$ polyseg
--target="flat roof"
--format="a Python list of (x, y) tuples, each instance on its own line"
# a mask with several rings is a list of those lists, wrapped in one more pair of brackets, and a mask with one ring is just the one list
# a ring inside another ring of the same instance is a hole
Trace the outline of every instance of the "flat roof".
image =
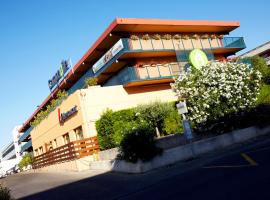
[(82, 57), (59, 84), (59, 86), (52, 91), (52, 92), (26, 121), (18, 132), (23, 132), (29, 127), (31, 122), (36, 114), (45, 107), (56, 94), (60, 90), (66, 90), (70, 88), (105, 52), (121, 37), (121, 33), (129, 33), (148, 32), (146, 33), (157, 32), (198, 33), (210, 33), (227, 34), (231, 31), (239, 27), (241, 22), (237, 21), (218, 21), (196, 20), (175, 20), (153, 19), (127, 18), (116, 18), (107, 28)]

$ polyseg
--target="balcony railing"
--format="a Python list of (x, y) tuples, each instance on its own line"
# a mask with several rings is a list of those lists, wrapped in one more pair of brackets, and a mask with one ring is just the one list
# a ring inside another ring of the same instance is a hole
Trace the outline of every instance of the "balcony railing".
[(176, 40), (172, 39), (168, 40), (162, 39), (157, 40), (153, 39), (144, 40), (142, 39), (133, 40), (126, 38), (121, 39), (126, 43), (128, 40), (129, 46), (129, 50), (133, 51), (144, 50), (155, 50), (153, 51), (160, 50), (188, 50), (196, 48), (209, 50), (213, 49), (222, 48), (237, 48), (241, 49), (246, 47), (245, 44), (243, 37), (226, 37), (222, 38), (216, 38), (212, 39), (208, 38), (204, 39), (200, 38), (196, 39), (182, 39)]
[(29, 141), (22, 146), (21, 149), (21, 153), (27, 150), (32, 147), (32, 140)]
[(150, 65), (146, 65), (138, 67), (127, 67), (125, 68), (116, 75), (111, 81), (113, 83), (124, 85), (131, 82), (145, 81), (163, 79), (172, 79), (173, 77), (178, 75), (183, 71), (181, 67), (176, 62), (174, 63), (162, 64)]
[(31, 127), (28, 129), (20, 136), (19, 141), (19, 142), (23, 142), (24, 140), (30, 136), (30, 132), (32, 131), (33, 127)]
[(34, 169), (43, 167), (55, 164), (69, 161), (85, 157), (93, 154), (99, 152), (99, 147), (97, 138), (96, 136), (94, 137), (88, 138), (71, 142), (67, 144), (54, 149), (47, 152), (38, 156), (34, 157), (34, 162), (33, 167)]

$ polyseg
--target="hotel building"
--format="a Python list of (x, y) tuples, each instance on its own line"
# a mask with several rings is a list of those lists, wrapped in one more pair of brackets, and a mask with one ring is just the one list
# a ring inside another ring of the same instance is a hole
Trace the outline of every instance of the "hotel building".
[[(39, 162), (36, 168), (57, 163), (85, 157), (93, 159), (92, 153), (99, 149), (93, 147), (97, 142), (95, 137), (97, 133), (95, 127), (95, 123), (106, 109), (118, 110), (137, 106), (139, 104), (151, 102), (157, 100), (166, 102), (178, 100), (170, 87), (174, 77), (183, 72), (188, 63), (188, 53), (194, 49), (201, 49), (207, 53), (208, 59), (223, 60), (246, 47), (242, 37), (228, 37), (229, 33), (241, 25), (236, 21), (196, 21), (116, 18), (91, 47), (73, 67), (68, 67), (68, 64), (64, 62), (61, 69), (49, 82), (51, 93), (25, 122), (19, 131), (24, 133), (20, 139), (21, 142), (26, 142), (24, 149), (33, 148), (34, 154)], [(38, 125), (33, 128), (30, 124), (36, 115), (45, 108), (56, 96), (58, 90), (64, 90), (68, 92), (68, 97)], [(97, 77), (98, 86), (84, 87), (84, 80), (89, 77)], [(45, 158), (47, 154), (51, 159)]]

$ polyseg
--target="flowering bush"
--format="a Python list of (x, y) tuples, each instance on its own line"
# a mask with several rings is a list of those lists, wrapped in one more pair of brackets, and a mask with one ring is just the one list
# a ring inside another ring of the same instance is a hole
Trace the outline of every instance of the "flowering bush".
[(251, 68), (249, 64), (226, 62), (228, 63), (215, 62), (211, 62), (201, 69), (201, 71), (194, 69), (175, 80), (176, 81), (172, 85), (173, 90), (175, 91), (180, 100), (186, 99), (189, 113), (188, 112), (188, 117), (195, 127), (199, 129), (208, 121), (214, 121), (225, 116), (250, 108), (254, 106), (258, 95), (261, 76), (260, 72)]

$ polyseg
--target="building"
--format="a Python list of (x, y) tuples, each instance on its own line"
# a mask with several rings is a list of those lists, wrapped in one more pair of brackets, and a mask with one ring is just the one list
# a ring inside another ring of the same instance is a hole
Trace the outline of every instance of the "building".
[(242, 58), (255, 56), (255, 55), (265, 58), (266, 61), (268, 66), (270, 66), (270, 41), (269, 41), (265, 43), (245, 53), (240, 56)]
[(22, 127), (20, 126), (15, 126), (12, 132), (13, 137), (13, 141), (11, 142), (2, 149), (0, 153), (0, 174), (5, 174), (7, 170), (11, 169), (13, 167), (19, 163), (22, 158), (21, 149), (21, 145), (19, 142), (19, 138), (21, 134), (20, 134), (18, 130)]
[[(96, 136), (95, 122), (106, 108), (118, 110), (157, 100), (164, 101), (175, 101), (176, 98), (170, 87), (173, 77), (182, 73), (188, 62), (188, 55), (191, 50), (198, 48), (205, 51), (209, 59), (223, 60), (246, 47), (242, 37), (225, 37), (232, 31), (241, 25), (236, 21), (194, 21), (172, 20), (140, 19), (134, 19), (116, 18), (93, 45), (76, 64), (73, 68), (69, 66), (69, 61), (63, 61), (61, 67), (49, 82), (51, 93), (23, 125), (19, 132), (25, 132), (20, 139), (28, 149), (32, 145), (37, 160), (41, 160), (42, 166), (55, 163), (52, 158), (59, 157), (59, 151), (64, 152), (68, 145), (77, 141), (81, 141), (78, 148), (85, 144), (86, 139)], [(37, 126), (33, 128), (30, 124), (36, 115), (46, 107), (56, 95), (59, 90), (66, 90), (69, 96)], [(89, 77), (96, 77), (99, 86), (84, 88), (84, 80)], [(80, 157), (92, 155), (85, 150), (92, 148), (84, 146), (84, 150), (76, 150), (76, 155), (79, 151)], [(45, 162), (45, 155), (51, 153), (50, 159)]]

